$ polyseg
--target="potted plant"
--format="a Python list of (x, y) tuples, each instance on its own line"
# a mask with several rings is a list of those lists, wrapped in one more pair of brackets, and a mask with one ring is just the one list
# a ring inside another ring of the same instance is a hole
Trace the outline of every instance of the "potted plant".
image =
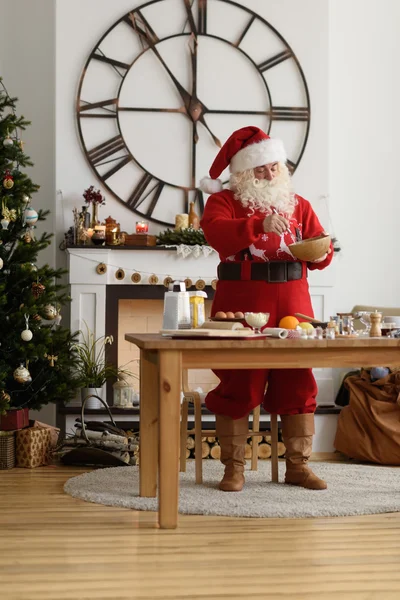
[[(81, 396), (82, 402), (89, 394), (94, 394), (102, 398), (103, 385), (111, 378), (123, 379), (134, 375), (124, 367), (119, 367), (111, 363), (106, 361), (106, 346), (112, 344), (114, 340), (112, 336), (102, 336), (96, 339), (93, 333), (86, 325), (86, 334), (81, 333), (82, 337), (75, 347), (77, 358), (75, 374), (81, 389)], [(96, 398), (90, 398), (86, 403), (86, 408), (102, 408), (102, 403)]]

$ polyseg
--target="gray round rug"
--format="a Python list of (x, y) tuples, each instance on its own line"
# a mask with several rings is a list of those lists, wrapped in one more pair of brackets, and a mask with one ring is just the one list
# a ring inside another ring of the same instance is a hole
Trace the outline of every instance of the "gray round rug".
[[(316, 491), (271, 482), (269, 461), (259, 461), (258, 471), (246, 470), (246, 485), (241, 493), (228, 493), (219, 491), (217, 486), (224, 470), (219, 461), (206, 460), (203, 467), (203, 485), (194, 484), (194, 464), (190, 460), (186, 473), (180, 473), (179, 513), (184, 514), (199, 514), (238, 517), (271, 517), (294, 518), (361, 515), (400, 511), (400, 468), (338, 463), (318, 462), (312, 464), (313, 471), (328, 482), (328, 490)], [(76, 498), (105, 505), (152, 511), (157, 510), (157, 498), (139, 498), (139, 467), (115, 467), (96, 470), (70, 479), (64, 486), (65, 492)], [(280, 482), (284, 477), (284, 464), (280, 463)]]

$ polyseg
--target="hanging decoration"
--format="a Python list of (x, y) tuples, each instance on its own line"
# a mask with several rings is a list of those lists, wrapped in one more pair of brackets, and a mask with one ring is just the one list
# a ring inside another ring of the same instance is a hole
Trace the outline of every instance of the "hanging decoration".
[(192, 279), (188, 278), (187, 277), (184, 281), (186, 289), (188, 289), (192, 287), (193, 286), (193, 282)]
[(50, 367), (54, 367), (55, 365), (55, 361), (59, 360), (58, 359), (58, 356), (51, 354), (49, 354), (45, 353), (44, 356), (46, 358), (50, 361), (49, 362)]
[(0, 256), (0, 270), (3, 268), (4, 264), (3, 260)]
[(174, 281), (170, 276), (166, 276), (163, 282), (164, 287), (169, 288), (169, 285)]
[(106, 274), (107, 270), (107, 265), (104, 263), (99, 263), (96, 268), (96, 272), (100, 275), (102, 275)]
[(115, 278), (120, 281), (122, 281), (125, 277), (125, 271), (121, 268), (120, 268), (116, 271), (115, 276)]
[(3, 187), (6, 189), (12, 189), (14, 185), (14, 180), (10, 170), (6, 169), (3, 181)]
[(131, 279), (133, 283), (140, 283), (140, 282), (142, 278), (140, 273), (136, 272), (132, 274)]
[(3, 141), (3, 145), (4, 147), (8, 147), (13, 146), (13, 140), (10, 136), (8, 131), (6, 137)]
[(33, 333), (32, 332), (29, 328), (29, 314), (25, 313), (24, 317), (25, 319), (25, 325), (26, 323), (25, 329), (21, 334), (21, 339), (26, 342), (27, 342), (31, 341), (33, 337)]
[(148, 280), (148, 281), (150, 285), (157, 285), (159, 280), (159, 279), (156, 274), (151, 274)]
[(50, 304), (48, 304), (44, 306), (43, 311), (43, 316), (48, 320), (54, 320), (57, 316), (58, 312), (56, 307)]
[(45, 286), (41, 284), (38, 281), (37, 283), (33, 282), (31, 288), (32, 286), (32, 293), (35, 299), (39, 298), (39, 296), (43, 294), (45, 290)]
[(202, 279), (200, 279), (196, 281), (195, 286), (197, 290), (204, 290), (204, 289), (206, 286), (206, 284), (204, 280)]
[(24, 214), (24, 222), (29, 226), (30, 226), (37, 222), (38, 218), (38, 213), (31, 207), (29, 206), (25, 209)]
[(20, 383), (22, 384), (29, 383), (33, 380), (32, 379), (31, 375), (27, 367), (26, 367), (21, 363), (19, 367), (14, 370), (13, 376), (16, 382)]

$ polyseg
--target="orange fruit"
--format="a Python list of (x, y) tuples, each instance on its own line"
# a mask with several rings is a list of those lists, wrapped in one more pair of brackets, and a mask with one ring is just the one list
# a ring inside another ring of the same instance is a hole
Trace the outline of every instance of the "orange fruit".
[(296, 329), (296, 328), (299, 324), (299, 322), (297, 318), (293, 316), (286, 316), (281, 319), (279, 323), (279, 327), (286, 329)]

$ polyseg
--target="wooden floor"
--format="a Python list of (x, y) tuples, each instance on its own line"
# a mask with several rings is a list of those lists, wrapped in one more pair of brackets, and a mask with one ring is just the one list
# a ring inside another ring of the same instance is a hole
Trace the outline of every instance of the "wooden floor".
[(318, 599), (398, 600), (400, 596), (400, 513), (375, 516), (294, 520), (284, 519), (238, 519), (198, 516), (179, 516), (179, 529), (171, 531), (156, 529), (154, 514), (85, 503), (63, 493), (64, 481), (86, 470), (64, 467), (45, 467), (32, 470), (18, 469), (0, 472), (0, 600), (142, 600), (146, 599), (243, 600), (248, 598), (288, 600)]

